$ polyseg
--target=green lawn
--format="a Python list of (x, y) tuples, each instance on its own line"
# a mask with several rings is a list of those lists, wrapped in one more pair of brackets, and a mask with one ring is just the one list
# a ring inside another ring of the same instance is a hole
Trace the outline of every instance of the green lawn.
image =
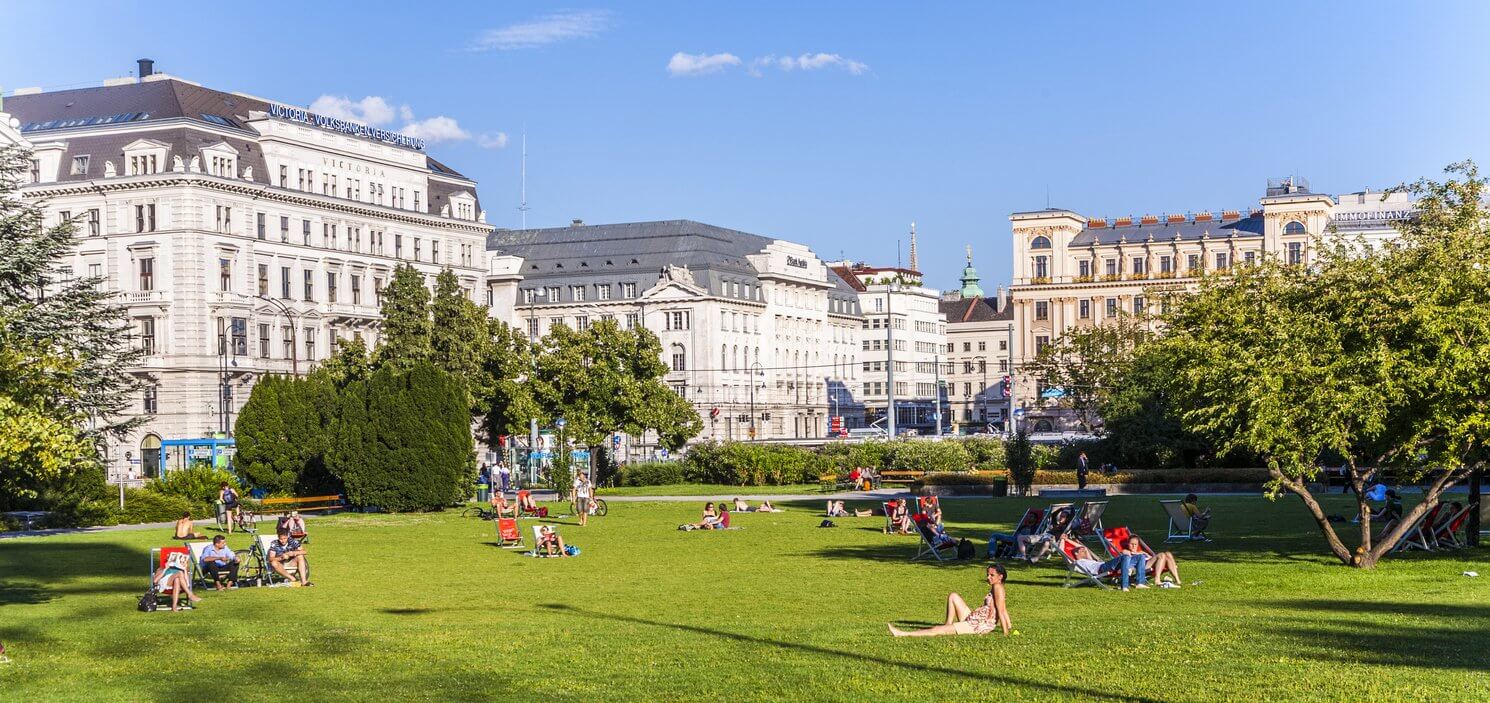
[(821, 485), (817, 484), (770, 486), (754, 486), (744, 487), (728, 485), (696, 484), (676, 484), (674, 485), (607, 487), (599, 489), (599, 496), (730, 496), (771, 495), (807, 495), (822, 493)]
[[(1060, 588), (1063, 571), (1054, 563), (1011, 567), (1008, 603), (1021, 637), (889, 638), (886, 621), (919, 627), (939, 622), (948, 590), (980, 598), (980, 565), (910, 563), (914, 540), (880, 534), (881, 518), (839, 520), (838, 529), (818, 529), (817, 501), (786, 513), (735, 516), (739, 531), (679, 533), (677, 524), (696, 518), (696, 503), (618, 503), (586, 529), (560, 520), (563, 535), (584, 553), (569, 560), (528, 558), (492, 546), (493, 525), (451, 514), (334, 516), (311, 523), (314, 589), (262, 588), (210, 594), (194, 613), (136, 613), (149, 548), (162, 543), (163, 532), (123, 532), (0, 541), (0, 639), (13, 663), (0, 664), (0, 700), (159, 701), (482, 700), (523, 701), (922, 701), (1049, 700), (1256, 701), (1260, 700), (1457, 701), (1490, 700), (1490, 578), (1463, 578), (1464, 570), (1487, 572), (1483, 551), (1409, 556), (1363, 574), (1318, 556), (1319, 539), (1297, 502), (1215, 497), (1215, 543), (1174, 546), (1186, 579), (1204, 582), (1181, 590), (1111, 591)], [(950, 532), (981, 540), (993, 526), (1007, 527), (1032, 500), (944, 501)], [(1162, 538), (1163, 514), (1152, 498), (1115, 498), (1106, 524), (1129, 524), (1156, 543)]]

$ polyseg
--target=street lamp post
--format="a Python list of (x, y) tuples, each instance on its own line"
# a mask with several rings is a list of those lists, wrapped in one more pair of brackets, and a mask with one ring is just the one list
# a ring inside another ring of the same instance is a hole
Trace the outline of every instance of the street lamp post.
[(289, 308), (282, 301), (262, 295), (257, 295), (256, 298), (269, 303), (283, 313), (290, 324), (291, 342), (290, 352), (292, 367), (292, 375), (298, 377), (298, 341), (297, 332), (298, 324)]
[[(536, 374), (536, 349), (538, 325), (538, 319), (536, 315), (536, 302), (539, 297), (546, 297), (544, 290), (539, 287), (535, 287), (528, 298), (529, 307), (530, 361), (531, 374), (529, 380), (530, 384)], [(531, 417), (529, 425), (529, 453), (528, 457), (529, 475), (529, 484), (537, 484), (537, 450), (539, 437), (537, 417)]]
[(891, 294), (894, 284), (893, 279), (886, 283), (885, 297), (886, 301), (886, 319), (887, 377), (887, 428), (891, 439), (897, 438), (895, 402), (893, 315), (893, 298)]
[(757, 381), (755, 377), (763, 375), (762, 367), (758, 361), (751, 364), (752, 376), (750, 384), (750, 410), (749, 439), (754, 440), (757, 436), (756, 422), (757, 418), (755, 403), (755, 393)]

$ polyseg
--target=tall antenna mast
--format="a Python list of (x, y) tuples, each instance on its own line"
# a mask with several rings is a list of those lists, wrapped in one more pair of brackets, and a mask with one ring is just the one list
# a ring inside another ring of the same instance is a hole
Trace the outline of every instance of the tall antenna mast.
[(521, 174), (521, 190), (519, 210), (521, 215), (521, 229), (526, 231), (526, 216), (529, 209), (526, 199), (526, 131), (524, 123), (522, 137)]

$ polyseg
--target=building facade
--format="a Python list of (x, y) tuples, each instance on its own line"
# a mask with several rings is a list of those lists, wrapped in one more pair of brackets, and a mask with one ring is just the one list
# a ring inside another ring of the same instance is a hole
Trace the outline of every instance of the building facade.
[(860, 345), (864, 412), (861, 425), (889, 430), (888, 412), (893, 403), (896, 433), (936, 434), (947, 429), (940, 364), (946, 341), (946, 320), (940, 308), (940, 292), (922, 285), (920, 272), (911, 268), (879, 267), (848, 261), (832, 263), (832, 271), (857, 294), (862, 314)]
[(1161, 293), (1191, 287), (1207, 272), (1215, 273), (1269, 258), (1307, 266), (1317, 237), (1339, 234), (1378, 243), (1396, 235), (1392, 224), (1408, 216), (1412, 207), (1405, 193), (1360, 192), (1337, 196), (1310, 192), (1307, 182), (1293, 178), (1271, 180), (1256, 209), (1223, 211), (1218, 217), (1209, 212), (1120, 218), (1088, 218), (1069, 210), (1050, 209), (1012, 214), (1014, 266), (1011, 304), (1016, 335), (1013, 357), (1015, 405), (1026, 410), (1032, 432), (1067, 430), (1064, 416), (1046, 399), (1038, 380), (1017, 373), (1020, 365), (1070, 329), (1098, 325), (1125, 315), (1153, 312)]
[(955, 435), (1000, 432), (1006, 427), (1010, 412), (1010, 347), (1014, 343), (1013, 314), (1003, 287), (991, 298), (984, 296), (969, 248), (967, 265), (963, 271), (960, 290), (943, 293), (940, 309), (946, 320), (946, 345), (941, 374), (946, 381), (946, 401), (950, 429)]
[(69, 218), (78, 226), (80, 246), (68, 261), (66, 274), (99, 278), (127, 309), (145, 362), (133, 371), (147, 383), (134, 411), (150, 420), (137, 434), (110, 450), (110, 475), (153, 476), (162, 440), (199, 438), (228, 433), (254, 382), (267, 373), (305, 373), (333, 353), (338, 339), (360, 337), (372, 345), (378, 338), (380, 292), (398, 265), (411, 264), (431, 280), (444, 268), (452, 269), (474, 297), (484, 281), (486, 226), (473, 181), (428, 156), (418, 140), (320, 116), (249, 95), (223, 92), (154, 71), (142, 60), (139, 78), (109, 80), (103, 87), (49, 92), (21, 89), (3, 103), (32, 145), (34, 158), (24, 196), (45, 203), (50, 225)]
[[(625, 330), (643, 325), (659, 337), (669, 385), (697, 409), (704, 423), (700, 439), (727, 440), (825, 438), (833, 415), (859, 414), (859, 332), (863, 318), (855, 292), (833, 275), (811, 250), (799, 244), (685, 220), (672, 221), (587, 225), (577, 221), (569, 227), (493, 232), (488, 243), (492, 256), (487, 282), (493, 313), (537, 339), (559, 324), (582, 329), (600, 320), (613, 320)], [(632, 438), (627, 447), (650, 448), (653, 437)]]

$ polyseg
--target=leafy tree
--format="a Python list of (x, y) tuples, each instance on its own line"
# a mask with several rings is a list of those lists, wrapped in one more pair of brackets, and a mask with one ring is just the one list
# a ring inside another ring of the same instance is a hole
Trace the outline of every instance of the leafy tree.
[(431, 341), (430, 294), (426, 287), (423, 275), (411, 266), (403, 265), (397, 268), (389, 284), (383, 291), (381, 313), (383, 317), (381, 343), (377, 350), (376, 361), (378, 366), (391, 364), (397, 368), (406, 369), (430, 359), (432, 354)]
[(1010, 478), (1019, 494), (1026, 495), (1030, 493), (1037, 467), (1037, 463), (1033, 447), (1024, 428), (1019, 428), (1011, 439), (1004, 444), (1005, 456), (1004, 463), (1008, 470)]
[(1026, 367), (1029, 374), (1044, 381), (1046, 385), (1060, 389), (1063, 394), (1058, 402), (1074, 411), (1083, 430), (1091, 431), (1100, 416), (1100, 409), (1121, 386), (1122, 371), (1129, 365), (1134, 349), (1145, 336), (1144, 319), (1136, 316), (1121, 315), (1115, 320), (1091, 327), (1072, 329), (1063, 334), (1060, 339), (1042, 349)]
[(372, 359), (365, 341), (359, 337), (352, 337), (339, 340), (336, 353), (313, 372), (324, 376), (339, 390), (350, 383), (365, 379), (372, 371)]
[(527, 335), (497, 319), (488, 319), (487, 324), (487, 342), (481, 362), (485, 399), (477, 399), (484, 419), (482, 425), (487, 435), (488, 443), (494, 444), (496, 436), (527, 433), (530, 418), (544, 418), (547, 414), (537, 403), (528, 380), (533, 368), (534, 360)]
[[(1268, 261), (1230, 276), (1205, 279), (1196, 294), (1180, 301), (1166, 321), (1170, 329), (1164, 341), (1179, 365), (1178, 406), (1188, 427), (1207, 436), (1223, 450), (1254, 451), (1267, 462), (1277, 490), (1297, 495), (1316, 521), (1332, 553), (1344, 563), (1368, 569), (1393, 548), (1417, 518), (1437, 504), (1444, 491), (1484, 464), (1490, 413), (1483, 400), (1490, 396), (1490, 234), (1486, 230), (1485, 185), (1473, 164), (1455, 164), (1447, 182), (1419, 181), (1415, 217), (1400, 228), (1402, 237), (1371, 253), (1365, 243), (1334, 236), (1319, 239), (1308, 268)], [(1341, 457), (1356, 491), (1360, 539), (1355, 550), (1346, 545), (1308, 487), (1326, 456)], [(1425, 481), (1423, 500), (1383, 535), (1376, 536), (1365, 495), (1367, 478), (1379, 470), (1393, 470), (1402, 481)]]
[[(1173, 385), (1177, 377), (1177, 361), (1172, 357), (1173, 347), (1161, 344), (1139, 344), (1118, 373), (1114, 386), (1101, 402), (1099, 412), (1103, 420), (1104, 444), (1120, 466), (1136, 468), (1194, 467), (1206, 461), (1214, 461), (1215, 450), (1205, 438), (1186, 428), (1175, 406)], [(1245, 466), (1257, 466), (1249, 454), (1239, 459)]]
[[(111, 305), (112, 293), (104, 292), (99, 278), (72, 278), (59, 270), (77, 245), (72, 221), (45, 227), (43, 204), (24, 200), (19, 190), (30, 159), (29, 152), (13, 147), (0, 148), (0, 505), (12, 505), (57, 494), (57, 487), (85, 479), (103, 484), (98, 461), (100, 441), (124, 436), (143, 420), (122, 418), (141, 385), (128, 371), (141, 356), (131, 345), (129, 321), (122, 307)], [(68, 491), (70, 495), (96, 494), (96, 490)]]
[(542, 352), (536, 358), (536, 372), (529, 384), (534, 395), (539, 419), (545, 423), (562, 416), (567, 421), (567, 435), (592, 447), (616, 431), (639, 435), (648, 430), (657, 431), (662, 445), (675, 450), (701, 430), (702, 423), (694, 409), (661, 381), (668, 368), (661, 362), (661, 344), (648, 329), (622, 330), (612, 320), (603, 320), (580, 332), (558, 325), (542, 341)]
[(475, 467), (469, 412), (459, 380), (425, 361), (403, 370), (384, 365), (366, 379), (351, 384), (342, 391), (339, 416), (327, 460), (328, 468), (345, 483), (347, 499), (355, 506), (369, 506), (391, 511), (437, 510), (461, 500)]
[(483, 373), (483, 361), (490, 343), (487, 312), (468, 298), (453, 271), (447, 268), (437, 278), (431, 310), (432, 320), (431, 343), (432, 359), (438, 367), (464, 382), (473, 399), (488, 397), (488, 386)]
[(294, 379), (270, 374), (257, 383), (235, 423), (237, 450), (235, 467), (250, 485), (274, 493), (320, 494), (341, 491), (341, 484), (327, 470), (325, 460), (338, 407), (338, 394), (331, 375), (319, 371), (306, 378)]

